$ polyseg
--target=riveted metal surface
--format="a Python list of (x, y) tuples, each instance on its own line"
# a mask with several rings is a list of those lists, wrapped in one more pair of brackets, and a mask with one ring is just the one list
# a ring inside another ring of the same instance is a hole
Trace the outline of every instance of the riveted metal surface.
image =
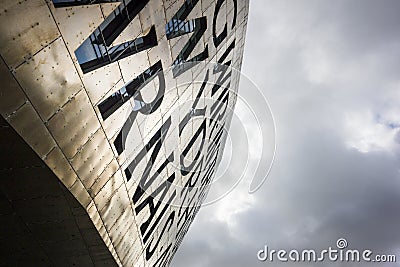
[(147, 143), (153, 135), (156, 129), (159, 129), (162, 125), (162, 115), (159, 110), (157, 110), (152, 113), (146, 116), (147, 115), (138, 114), (138, 115), (136, 119), (139, 125), (139, 130), (143, 139), (143, 143)]
[(108, 165), (113, 159), (113, 154), (108, 142), (104, 135), (104, 133), (100, 128), (89, 140), (88, 142), (84, 144), (77, 154), (74, 157), (71, 161), (72, 166), (82, 181), (91, 180), (95, 177), (97, 177), (106, 169)]
[(127, 42), (131, 41), (135, 39), (143, 36), (142, 31), (145, 32), (149, 29), (143, 28), (142, 28), (139, 17), (138, 15), (137, 17), (133, 18), (131, 22), (129, 24), (124, 30), (115, 40), (112, 45), (114, 46)]
[[(125, 230), (130, 228), (130, 225), (134, 224), (134, 221), (131, 219), (134, 218), (134, 217), (132, 208), (126, 208), (125, 210), (121, 212), (115, 223), (109, 228), (110, 236), (112, 237), (114, 245), (118, 245), (119, 243), (122, 239), (123, 233), (122, 234), (122, 229), (126, 229)], [(134, 239), (138, 238), (138, 234), (137, 236), (133, 236), (133, 240)]]
[[(226, 50), (227, 44), (226, 40), (224, 40), (218, 47), (216, 51), (216, 61), (214, 62), (218, 62), (218, 60), (220, 60), (223, 55), (224, 54)], [(226, 59), (225, 62), (227, 61)], [(230, 54), (229, 56), (231, 56)]]
[[(143, 192), (145, 193), (136, 201), (136, 205), (138, 205), (144, 201), (148, 198), (152, 198), (159, 199), (160, 195), (159, 194), (151, 196), (150, 197), (150, 192), (155, 192), (155, 190), (167, 180), (167, 173), (165, 169), (162, 173), (158, 174), (153, 184), (150, 185), (147, 192)], [(139, 221), (144, 222), (149, 219), (150, 214), (148, 210), (146, 209), (142, 209), (139, 211), (135, 211), (136, 219)], [(154, 212), (154, 218), (157, 218), (160, 213), (162, 212), (163, 208), (167, 206), (167, 209), (169, 205), (166, 201), (162, 201), (158, 203), (160, 205), (158, 209)], [(135, 189), (135, 186), (132, 186), (129, 190), (128, 192), (130, 196), (133, 196), (135, 192), (134, 187)], [(152, 171), (150, 175), (151, 175), (155, 174)], [(168, 195), (167, 194), (166, 199), (168, 199)], [(137, 184), (136, 184), (136, 188), (137, 188)], [(156, 166), (158, 166), (157, 163)]]
[[(101, 229), (104, 228), (103, 223), (99, 214), (98, 210), (94, 201), (92, 201), (88, 206), (86, 210), (87, 210), (89, 216), (93, 222), (96, 229), (100, 232)], [(104, 240), (106, 241), (104, 242), (110, 242), (108, 241)], [(104, 231), (103, 229), (102, 231)]]
[[(123, 184), (123, 178), (120, 172), (118, 171), (114, 176), (110, 178), (104, 186), (95, 197), (94, 200), (96, 204), (99, 211), (101, 211), (107, 206), (109, 201), (112, 196)], [(110, 228), (113, 225), (109, 225)]]
[[(111, 139), (117, 134), (124, 124), (125, 122), (125, 118), (128, 118), (129, 114), (132, 112), (133, 108), (132, 103), (131, 101), (127, 101), (116, 111), (109, 117), (108, 116), (107, 120), (103, 121), (102, 124), (105, 130), (106, 134), (109, 139)], [(109, 94), (113, 93), (115, 92), (110, 92)]]
[(185, 0), (167, 0), (165, 1), (164, 2), (164, 7), (167, 21), (169, 21), (176, 13), (183, 4), (184, 4)]
[(48, 127), (57, 143), (69, 159), (73, 158), (84, 144), (88, 142), (89, 138), (99, 129), (100, 125), (93, 109), (85, 92), (82, 89), (76, 96), (72, 98), (49, 120)]
[[(186, 71), (175, 78), (178, 87), (186, 88), (184, 90), (191, 84), (193, 83), (189, 81), (193, 81), (193, 77), (191, 69), (187, 70), (189, 71)], [(180, 93), (178, 90), (178, 94), (180, 95)], [(188, 63), (186, 64), (190, 64), (192, 63)]]
[(122, 59), (119, 63), (123, 79), (127, 83), (134, 79), (141, 74), (150, 67), (147, 52), (143, 51), (129, 57)]
[[(136, 165), (134, 170), (133, 171), (132, 176), (133, 178), (129, 180), (126, 184), (128, 190), (128, 194), (132, 197), (134, 193), (137, 188), (139, 182), (141, 177), (144, 172), (148, 158), (145, 155), (145, 158), (138, 163)], [(126, 162), (122, 165), (121, 163), (122, 168), (120, 169), (125, 169), (127, 168), (129, 163), (130, 163), (130, 160)], [(131, 156), (136, 156), (136, 154), (135, 154)]]
[(126, 235), (126, 231), (130, 234), (128, 236), (133, 240), (137, 240), (139, 239), (139, 235), (135, 221), (131, 218), (134, 218), (133, 212), (131, 208), (126, 208), (113, 226), (109, 229), (110, 235), (110, 236), (113, 241), (114, 246), (118, 246)]
[(158, 42), (158, 45), (152, 48), (147, 52), (148, 54), (150, 64), (152, 65), (161, 60), (164, 71), (168, 70), (170, 65), (172, 65), (173, 61), (170, 51), (168, 41), (164, 38)]
[(202, 38), (204, 43), (209, 44), (208, 49), (209, 49), (209, 53), (210, 55), (214, 55), (215, 51), (215, 46), (213, 42), (212, 36), (213, 32), (213, 18), (215, 10), (215, 6), (213, 5), (209, 5), (206, 7), (205, 8), (203, 4), (203, 16), (207, 17), (207, 29), (206, 29)]
[(0, 91), (0, 112), (4, 117), (8, 117), (12, 113), (14, 112), (25, 103), (26, 99), (25, 95), (22, 90), (22, 89), (12, 75), (4, 61), (0, 58), (0, 78), (1, 82)]
[[(223, 2), (217, 14), (215, 6), (213, 9), (215, 11), (213, 12), (216, 16), (216, 34), (217, 36), (221, 34), (224, 29), (225, 25), (226, 24), (228, 23), (227, 18), (227, 5), (230, 0), (228, 1), (223, 1)], [(229, 31), (229, 28), (228, 29)]]
[(98, 229), (99, 233), (105, 241), (105, 242), (107, 246), (111, 246), (111, 240), (109, 238), (108, 232), (107, 232), (105, 227), (104, 226), (102, 221), (100, 221), (99, 224), (101, 224), (101, 227)]
[(38, 155), (42, 158), (50, 152), (56, 145), (49, 132), (38, 115), (29, 102), (27, 102), (10, 116), (6, 119), (13, 127), (24, 139), (34, 150)]
[(61, 150), (57, 147), (50, 151), (49, 153), (44, 159), (45, 162), (63, 183), (67, 188), (70, 188), (78, 179), (77, 175), (76, 174), (73, 170), (68, 161), (63, 154)]
[[(135, 121), (132, 125), (131, 129), (128, 134), (127, 137), (126, 141), (126, 145), (129, 149), (122, 152), (117, 158), (118, 161), (121, 166), (123, 165), (127, 165), (139, 152), (144, 146), (143, 138), (142, 138), (137, 121)], [(121, 168), (124, 169), (128, 166), (125, 166)], [(114, 137), (113, 140), (115, 139)]]
[[(98, 194), (98, 193), (110, 179), (114, 176), (117, 171), (119, 167), (118, 163), (114, 158), (107, 166), (103, 172), (97, 177), (94, 180), (92, 184), (87, 183), (86, 188), (89, 188), (89, 192), (93, 198)], [(88, 181), (92, 182), (93, 181), (88, 179), (84, 181)]]
[(14, 1), (16, 0), (1, 0), (0, 23), (0, 53), (10, 68), (14, 68), (46, 46), (59, 36), (59, 32), (48, 8), (44, 0)]
[[(158, 126), (161, 126), (162, 122), (162, 115), (159, 108), (150, 114), (146, 114), (138, 113), (136, 119), (137, 123), (138, 123), (141, 135), (146, 141), (146, 137), (153, 132), (151, 130)], [(154, 79), (141, 89), (141, 93), (143, 100), (147, 103), (149, 103), (156, 99), (159, 90), (159, 83), (158, 79)]]
[(247, 3), (242, 3), (242, 1), (238, 1), (238, 12), (237, 19), (240, 23), (241, 22), (245, 20), (245, 16), (247, 15), (248, 11), (248, 3), (246, 4)]
[(177, 38), (170, 39), (169, 41), (171, 49), (171, 53), (173, 60), (175, 60), (184, 47), (188, 42), (192, 33), (188, 33), (190, 34), (186, 34)]
[(76, 71), (72, 64), (72, 61), (64, 44), (61, 37), (47, 47), (31, 58), (33, 59), (17, 68), (15, 76), (29, 98), (29, 99), (43, 120), (46, 121), (54, 114), (72, 97), (83, 87)]
[[(116, 251), (120, 251), (121, 255), (125, 256), (122, 260), (124, 266), (142, 266), (144, 265), (140, 265), (140, 261), (139, 258), (144, 256), (141, 256), (142, 247), (139, 239), (130, 239), (126, 234), (118, 245), (116, 245)], [(129, 230), (130, 230), (136, 226), (132, 226)]]
[(165, 36), (165, 21), (166, 21), (163, 2), (162, 0), (153, 0), (155, 1), (150, 1), (140, 13), (139, 16), (141, 24), (143, 30), (148, 29), (154, 25), (156, 30), (157, 36), (157, 40), (162, 40)]
[(234, 1), (232, 0), (226, 2), (227, 6), (227, 17), (228, 27), (230, 28), (232, 27), (232, 23), (231, 22), (234, 16)]
[[(112, 87), (112, 88), (103, 95), (99, 99), (97, 102), (93, 102), (95, 105), (97, 107), (98, 103), (99, 104), (109, 96), (113, 93), (119, 90), (124, 86), (124, 82), (122, 78)], [(99, 117), (101, 117), (101, 114), (98, 108), (96, 108), (95, 109), (95, 110)]]
[(190, 56), (187, 58), (190, 59), (203, 52), (205, 48), (206, 44), (205, 44), (202, 42), (198, 42), (191, 53), (190, 52)]
[(213, 5), (211, 4), (215, 4), (216, 0), (201, 0), (201, 2), (202, 10), (205, 11), (207, 9)]
[[(201, 0), (199, 0), (193, 8), (192, 10), (187, 17), (187, 20), (190, 20), (198, 18), (202, 16), (202, 13)], [(181, 6), (183, 6), (186, 4), (182, 3)]]
[(141, 267), (146, 266), (150, 266), (145, 262), (143, 253), (141, 246), (141, 244), (139, 239), (137, 239), (133, 241), (125, 236), (121, 243), (118, 245), (121, 249), (121, 254), (125, 256), (122, 261), (124, 266), (132, 266), (132, 265)]
[[(170, 232), (169, 235), (168, 241), (172, 243), (175, 243), (176, 237), (177, 234), (182, 227), (184, 223), (183, 219), (182, 221), (177, 221), (174, 223), (178, 226), (177, 227), (173, 227)], [(171, 212), (176, 212), (174, 213), (179, 214), (180, 211), (181, 213), (183, 208), (184, 210), (184, 208), (177, 206), (171, 206)]]
[(80, 180), (78, 180), (71, 186), (70, 191), (75, 197), (81, 205), (85, 208), (90, 204), (91, 200), (92, 200), (90, 196)]
[(83, 76), (83, 80), (85, 88), (92, 103), (98, 103), (106, 94), (110, 92), (111, 89), (122, 83), (123, 86), (122, 77), (119, 68), (118, 63), (113, 63), (102, 68), (91, 72)]
[(90, 217), (95, 227), (99, 234), (102, 238), (106, 245), (116, 261), (119, 265), (121, 264), (119, 259), (115, 251), (114, 246), (112, 246), (111, 241), (107, 232), (104, 226), (97, 209), (96, 208), (95, 204), (91, 204), (93, 203), (92, 201), (89, 205), (87, 210)]
[[(174, 223), (169, 220), (169, 216), (165, 216), (162, 220), (157, 228), (154, 232), (153, 239), (154, 237), (153, 242), (149, 243), (147, 247), (145, 249), (143, 253), (145, 256), (148, 251), (155, 250), (156, 257), (151, 257), (151, 259), (146, 263), (150, 266), (155, 266), (157, 261), (161, 258), (162, 253), (167, 250), (166, 246), (168, 243), (168, 232), (162, 233), (162, 231), (165, 225), (168, 227)], [(155, 246), (156, 241), (161, 243), (159, 244), (165, 244), (165, 246), (158, 246), (160, 247)], [(167, 210), (167, 214), (171, 214), (171, 210)]]
[(100, 5), (101, 7), (104, 18), (105, 18), (112, 13), (115, 9), (116, 8), (121, 4), (120, 2), (117, 2), (113, 3), (104, 3), (101, 5)]
[(174, 89), (170, 89), (165, 93), (164, 97), (163, 102), (160, 107), (160, 113), (162, 117), (162, 122), (164, 123), (170, 118), (172, 114), (177, 113), (179, 107), (177, 107), (179, 103), (178, 102), (179, 96), (177, 92), (177, 88), (172, 88)]
[(125, 209), (129, 209), (131, 208), (130, 203), (130, 199), (127, 193), (126, 189), (124, 185), (123, 184), (120, 188), (115, 191), (106, 204), (100, 212), (101, 216), (103, 219), (105, 227), (109, 230), (116, 223), (117, 219), (121, 216)]
[[(133, 265), (140, 267), (144, 267), (151, 266), (147, 264), (144, 258), (144, 257), (140, 251), (136, 252), (141, 256), (137, 257), (135, 256), (137, 255), (133, 253), (137, 251), (133, 251), (132, 253), (127, 254), (127, 258), (123, 261), (126, 262), (128, 266)], [(135, 249), (137, 246), (138, 245), (135, 245)]]
[(50, 5), (51, 11), (53, 14), (61, 33), (64, 40), (72, 55), (75, 51), (88, 37), (101, 23), (104, 19), (101, 9), (99, 5), (89, 5), (79, 6), (64, 8), (55, 8), (51, 3)]

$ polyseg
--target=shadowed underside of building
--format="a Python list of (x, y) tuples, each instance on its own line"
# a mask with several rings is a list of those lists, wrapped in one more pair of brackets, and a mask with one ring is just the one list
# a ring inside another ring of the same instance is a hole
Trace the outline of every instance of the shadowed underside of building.
[(98, 233), (86, 211), (46, 164), (42, 161), (32, 149), (2, 117), (0, 117), (0, 147), (1, 151), (0, 172), (0, 248), (1, 266), (48, 266), (52, 265), (59, 266), (117, 266), (111, 254)]

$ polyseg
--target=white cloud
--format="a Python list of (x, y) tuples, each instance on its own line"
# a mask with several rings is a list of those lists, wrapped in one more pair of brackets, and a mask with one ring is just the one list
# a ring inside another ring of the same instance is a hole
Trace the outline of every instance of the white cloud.
[[(369, 111), (365, 111), (367, 112), (351, 113), (346, 114), (345, 120), (347, 136), (346, 144), (350, 147), (354, 148), (361, 152), (366, 153), (372, 151), (376, 151), (385, 150), (390, 152), (397, 148), (395, 138), (399, 130), (398, 123), (391, 120), (385, 117), (381, 118), (382, 115), (374, 114)], [(390, 110), (387, 115), (390, 115)]]

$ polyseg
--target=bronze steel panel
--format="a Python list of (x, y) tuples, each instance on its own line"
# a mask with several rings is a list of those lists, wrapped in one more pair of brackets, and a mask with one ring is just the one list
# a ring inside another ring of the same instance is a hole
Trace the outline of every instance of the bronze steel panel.
[(91, 180), (95, 177), (98, 177), (106, 168), (113, 158), (113, 154), (108, 142), (103, 132), (100, 128), (83, 146), (71, 161), (72, 166), (82, 181)]
[[(94, 203), (95, 202), (97, 207), (100, 212), (106, 207), (108, 206), (110, 200), (120, 187), (124, 185), (123, 177), (120, 172), (117, 172), (114, 176), (109, 179), (105, 185), (96, 196), (94, 199)], [(108, 226), (111, 228), (112, 224)], [(128, 203), (129, 207), (130, 207), (129, 202)]]
[(123, 59), (119, 61), (120, 69), (121, 67), (122, 76), (126, 84), (127, 83), (128, 83), (150, 67), (148, 57), (146, 51), (143, 51)]
[(76, 70), (73, 66), (71, 58), (61, 38), (60, 38), (34, 56), (31, 61), (27, 62), (16, 69), (16, 77), (33, 105), (43, 120), (46, 121), (54, 114), (78, 92), (82, 87), (81, 80), (77, 74)]
[(147, 30), (142, 28), (140, 21), (139, 16), (136, 16), (129, 24), (124, 30), (115, 40), (112, 44), (112, 46), (115, 46), (126, 42), (131, 41), (144, 35), (141, 32)]
[(49, 167), (63, 183), (69, 190), (78, 179), (78, 178), (76, 174), (63, 154), (61, 150), (57, 147), (55, 147), (50, 153), (45, 156), (44, 160), (45, 162)]
[(87, 143), (90, 137), (99, 129), (100, 125), (94, 111), (84, 90), (81, 90), (75, 97), (71, 98), (67, 104), (60, 109), (48, 122), (48, 127), (54, 138), (69, 160), (74, 157), (82, 147), (83, 145)]
[(92, 200), (90, 196), (80, 180), (78, 180), (71, 186), (70, 191), (82, 206), (86, 209), (87, 205), (88, 206)]
[[(113, 159), (103, 172), (97, 177), (96, 177), (91, 185), (87, 184), (86, 188), (88, 188), (89, 192), (93, 198), (95, 197), (104, 186), (110, 179), (113, 179), (113, 177), (116, 173), (119, 167), (118, 162), (114, 159)], [(89, 179), (85, 180), (88, 181), (88, 180)]]
[(148, 3), (140, 13), (139, 16), (142, 29), (145, 31), (151, 28), (153, 24), (154, 25), (156, 30), (157, 38), (158, 41), (165, 37), (165, 21), (166, 21), (164, 8), (162, 0), (153, 0)]
[(44, 0), (15, 1), (16, 0), (4, 0), (0, 2), (2, 6), (0, 13), (0, 53), (10, 68), (14, 68), (26, 60), (60, 36), (59, 32), (46, 3)]
[(118, 63), (113, 63), (104, 67), (93, 71), (84, 75), (83, 76), (83, 80), (85, 88), (92, 103), (97, 103), (110, 92), (113, 88), (118, 88), (117, 85), (120, 85), (122, 81), (121, 80), (122, 77), (119, 68)]
[(64, 8), (56, 8), (50, 3), (51, 10), (58, 25), (62, 36), (71, 54), (74, 58), (74, 52), (89, 36), (101, 23), (104, 19), (99, 5), (89, 5), (72, 7)]
[(16, 81), (5, 63), (1, 58), (0, 61), (0, 78), (1, 82), (0, 91), (0, 112), (5, 118), (15, 111), (25, 103), (27, 99), (21, 88)]
[(24, 139), (34, 150), (41, 158), (45, 157), (56, 145), (49, 132), (38, 115), (29, 102), (28, 102), (20, 108), (7, 119), (8, 121), (13, 127)]

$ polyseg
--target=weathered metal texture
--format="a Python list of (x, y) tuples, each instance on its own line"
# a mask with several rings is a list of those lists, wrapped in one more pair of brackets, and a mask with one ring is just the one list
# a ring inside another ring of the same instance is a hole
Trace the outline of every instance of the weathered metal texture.
[(47, 121), (57, 112), (75, 95), (80, 91), (83, 87), (75, 68), (71, 68), (72, 64), (71, 58), (61, 37), (50, 44), (38, 52), (27, 62), (15, 69), (15, 77), (18, 82), (43, 121)]
[(1, 2), (0, 21), (1, 19), (0, 30), (1, 33), (0, 38), (0, 52), (10, 69), (14, 69), (20, 64), (27, 61), (35, 54), (60, 36), (60, 34), (45, 1), (41, 0), (18, 1), (10, 0), (4, 0)]
[[(157, 0), (146, 3), (106, 48), (110, 50), (136, 40), (135, 51), (123, 58), (111, 59), (111, 55), (105, 54), (103, 65), (89, 71), (83, 71), (82, 58), (87, 56), (76, 52), (96, 29), (114, 17), (121, 3), (110, 3), (63, 7), (55, 7), (51, 0), (7, 1), (2, 2), (0, 13), (0, 75), (2, 83), (0, 90), (0, 113), (52, 171), (82, 206), (116, 262), (119, 266), (158, 266), (170, 261), (207, 193), (209, 186), (184, 194), (184, 188), (190, 178), (180, 170), (180, 156), (202, 124), (202, 119), (190, 120), (181, 131), (181, 122), (192, 109), (193, 102), (201, 90), (201, 84), (183, 84), (193, 79), (202, 81), (208, 63), (231, 60), (233, 68), (240, 69), (242, 60), (248, 9), (248, 1), (235, 0), (201, 0), (197, 1), (171, 0)], [(199, 40), (193, 38), (194, 32), (181, 33), (178, 37), (168, 38), (166, 26), (183, 7), (189, 8), (191, 3), (196, 3), (181, 23), (202, 17), (206, 17), (206, 27)], [(187, 60), (199, 55), (208, 48), (208, 54), (202, 62), (176, 77), (174, 62), (191, 43), (195, 43), (191, 51), (183, 53)], [(145, 82), (141, 79), (147, 75), (145, 71), (160, 63), (166, 89), (157, 108), (151, 112), (141, 109), (143, 104), (155, 101), (162, 85), (160, 78), (156, 76)], [(106, 100), (117, 96), (116, 91), (125, 94), (124, 102), (106, 118), (99, 106)], [(201, 94), (197, 108), (207, 108), (206, 98), (216, 99), (223, 96), (222, 89), (212, 94), (212, 86), (206, 86)], [(172, 185), (178, 185), (177, 189), (166, 190), (165, 200), (160, 201), (161, 192), (150, 198), (147, 191), (156, 192), (168, 180), (173, 178)], [(184, 158), (184, 165), (191, 165), (201, 144), (197, 140)], [(117, 148), (119, 135), (125, 124), (132, 119), (133, 123), (125, 134), (126, 146)], [(150, 44), (141, 51), (141, 46), (153, 26), (156, 33), (156, 40), (147, 40)], [(230, 81), (231, 90), (237, 91), (240, 75), (234, 74)], [(91, 43), (97, 54), (101, 50), (96, 42), (104, 41), (106, 37), (98, 35)], [(143, 82), (140, 87), (133, 87), (136, 92), (129, 97), (124, 89), (135, 86), (134, 80)], [(225, 23), (228, 32), (219, 45), (215, 45), (215, 37), (224, 31)], [(153, 140), (157, 133), (164, 137), (159, 152)], [(156, 175), (156, 171), (168, 157), (173, 157), (172, 161)], [(236, 101), (236, 94), (229, 94), (228, 106), (232, 108)], [(196, 205), (190, 209), (185, 209), (188, 199), (196, 199)], [(215, 169), (221, 159), (225, 135), (218, 156), (215, 160)], [(235, 47), (226, 59), (222, 60), (234, 41)], [(210, 75), (209, 83), (216, 83), (216, 75)], [(230, 114), (220, 117), (229, 123)], [(138, 6), (146, 1), (133, 0)], [(211, 127), (210, 120), (204, 124), (207, 129)], [(150, 183), (147, 175), (156, 177)], [(145, 203), (151, 200), (157, 208)], [(206, 173), (201, 173), (201, 179), (205, 179)], [(208, 108), (206, 115), (213, 116)], [(146, 190), (141, 187), (148, 182)]]

